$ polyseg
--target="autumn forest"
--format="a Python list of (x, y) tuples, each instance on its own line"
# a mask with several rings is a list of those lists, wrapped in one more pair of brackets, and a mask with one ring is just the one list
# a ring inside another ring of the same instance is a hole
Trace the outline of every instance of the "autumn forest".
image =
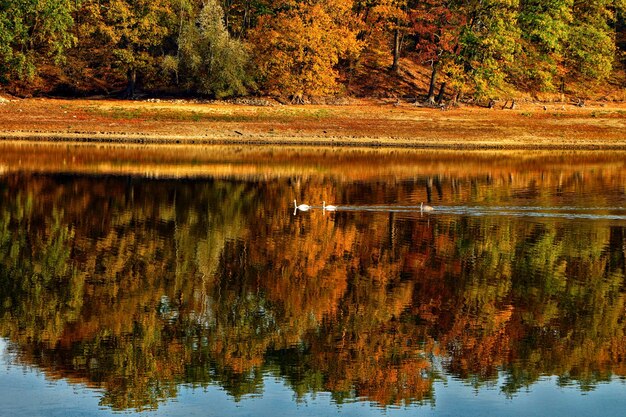
[(624, 0), (467, 0), (76, 0), (0, 0), (0, 88), (15, 95), (51, 94), (74, 96), (99, 94), (133, 97), (139, 94), (163, 94), (219, 98), (264, 95), (294, 103), (352, 95), (386, 95), (401, 80), (410, 80), (405, 95), (428, 102), (506, 98), (520, 92), (585, 95), (592, 91), (623, 87), (624, 57), (626, 34)]
[(0, 403), (7, 416), (114, 416), (118, 414), (159, 416), (300, 417), (547, 415), (555, 417), (622, 415), (626, 403), (626, 0), (0, 0)]

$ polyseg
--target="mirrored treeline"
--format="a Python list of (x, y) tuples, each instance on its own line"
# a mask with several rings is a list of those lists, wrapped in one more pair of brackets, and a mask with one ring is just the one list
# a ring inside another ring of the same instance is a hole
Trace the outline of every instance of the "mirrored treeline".
[[(497, 181), (487, 175), (416, 175), (411, 178), (354, 180), (321, 175), (311, 177), (158, 179), (120, 175), (6, 173), (0, 177), (0, 326), (13, 362), (42, 370), (50, 378), (77, 382), (102, 390), (101, 404), (115, 410), (145, 410), (177, 396), (182, 386), (220, 386), (236, 401), (250, 394), (262, 395), (266, 375), (279, 378), (298, 399), (312, 393), (330, 392), (333, 402), (369, 401), (380, 406), (438, 403), (434, 385), (447, 378), (458, 378), (480, 390), (497, 382), (504, 396), (514, 396), (548, 376), (556, 376), (559, 385), (577, 385), (583, 392), (625, 376), (626, 334), (624, 279), (626, 275), (624, 166), (614, 161), (589, 170), (574, 167), (548, 173), (516, 172)], [(319, 208), (293, 216), (293, 199), (317, 205), (323, 200), (339, 206), (337, 212), (324, 212)], [(418, 211), (421, 201), (436, 207), (432, 213)]]

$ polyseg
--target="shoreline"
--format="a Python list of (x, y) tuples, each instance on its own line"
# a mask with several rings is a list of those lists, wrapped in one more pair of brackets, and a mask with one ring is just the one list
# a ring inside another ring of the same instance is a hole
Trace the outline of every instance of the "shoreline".
[(165, 145), (204, 146), (208, 145), (325, 147), (453, 150), (626, 150), (626, 103), (593, 103), (583, 108), (556, 104), (521, 103), (515, 110), (487, 109), (479, 107), (460, 107), (444, 111), (416, 106), (363, 100), (349, 105), (284, 105), (271, 107), (233, 104), (157, 103), (148, 101), (36, 99), (25, 99), (6, 102), (0, 105), (0, 141), (44, 144), (63, 143), (160, 146)]
[(586, 143), (515, 143), (509, 139), (486, 141), (439, 141), (419, 139), (408, 140), (404, 139), (367, 137), (353, 138), (294, 137), (274, 138), (266, 138), (259, 136), (247, 138), (249, 139), (220, 137), (149, 135), (133, 134), (121, 135), (112, 132), (103, 134), (56, 132), (12, 132), (0, 131), (0, 143), (29, 143), (41, 145), (52, 144), (93, 144), (120, 145), (143, 145), (154, 147), (178, 145), (187, 146), (208, 146), (212, 145), (229, 146), (280, 146), (332, 148), (371, 148), (427, 150), (577, 150), (626, 151), (626, 140), (619, 143), (596, 142), (591, 140)]

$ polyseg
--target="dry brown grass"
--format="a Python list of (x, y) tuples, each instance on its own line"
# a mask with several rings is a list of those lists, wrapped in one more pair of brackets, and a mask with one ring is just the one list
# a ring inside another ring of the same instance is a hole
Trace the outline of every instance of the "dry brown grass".
[(350, 104), (338, 106), (320, 105), (294, 106), (249, 106), (220, 103), (202, 104), (179, 102), (162, 102), (98, 100), (25, 99), (0, 104), (0, 137), (13, 140), (118, 142), (125, 143), (218, 143), (307, 144), (321, 145), (471, 148), (583, 148), (626, 149), (626, 105), (618, 103), (589, 103), (583, 108), (567, 103), (544, 103), (522, 102), (513, 110), (502, 110), (500, 104), (494, 109), (475, 107), (453, 108), (447, 111), (417, 107), (409, 103), (392, 100), (354, 100)]

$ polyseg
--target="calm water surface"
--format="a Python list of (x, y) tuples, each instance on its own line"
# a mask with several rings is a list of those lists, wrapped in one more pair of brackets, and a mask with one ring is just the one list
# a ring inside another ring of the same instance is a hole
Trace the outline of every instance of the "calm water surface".
[[(201, 152), (176, 149), (145, 154), (134, 149), (58, 148), (51, 152), (21, 145), (2, 146), (0, 165), (0, 414), (32, 416), (126, 414), (200, 416), (402, 416), (407, 415), (442, 416), (623, 415), (626, 405), (626, 153), (504, 153), (287, 149), (206, 148)], [(293, 200), (315, 206), (310, 211), (294, 211)], [(323, 201), (339, 206), (334, 213), (321, 210)], [(435, 207), (433, 212), (419, 212), (421, 201)]]

